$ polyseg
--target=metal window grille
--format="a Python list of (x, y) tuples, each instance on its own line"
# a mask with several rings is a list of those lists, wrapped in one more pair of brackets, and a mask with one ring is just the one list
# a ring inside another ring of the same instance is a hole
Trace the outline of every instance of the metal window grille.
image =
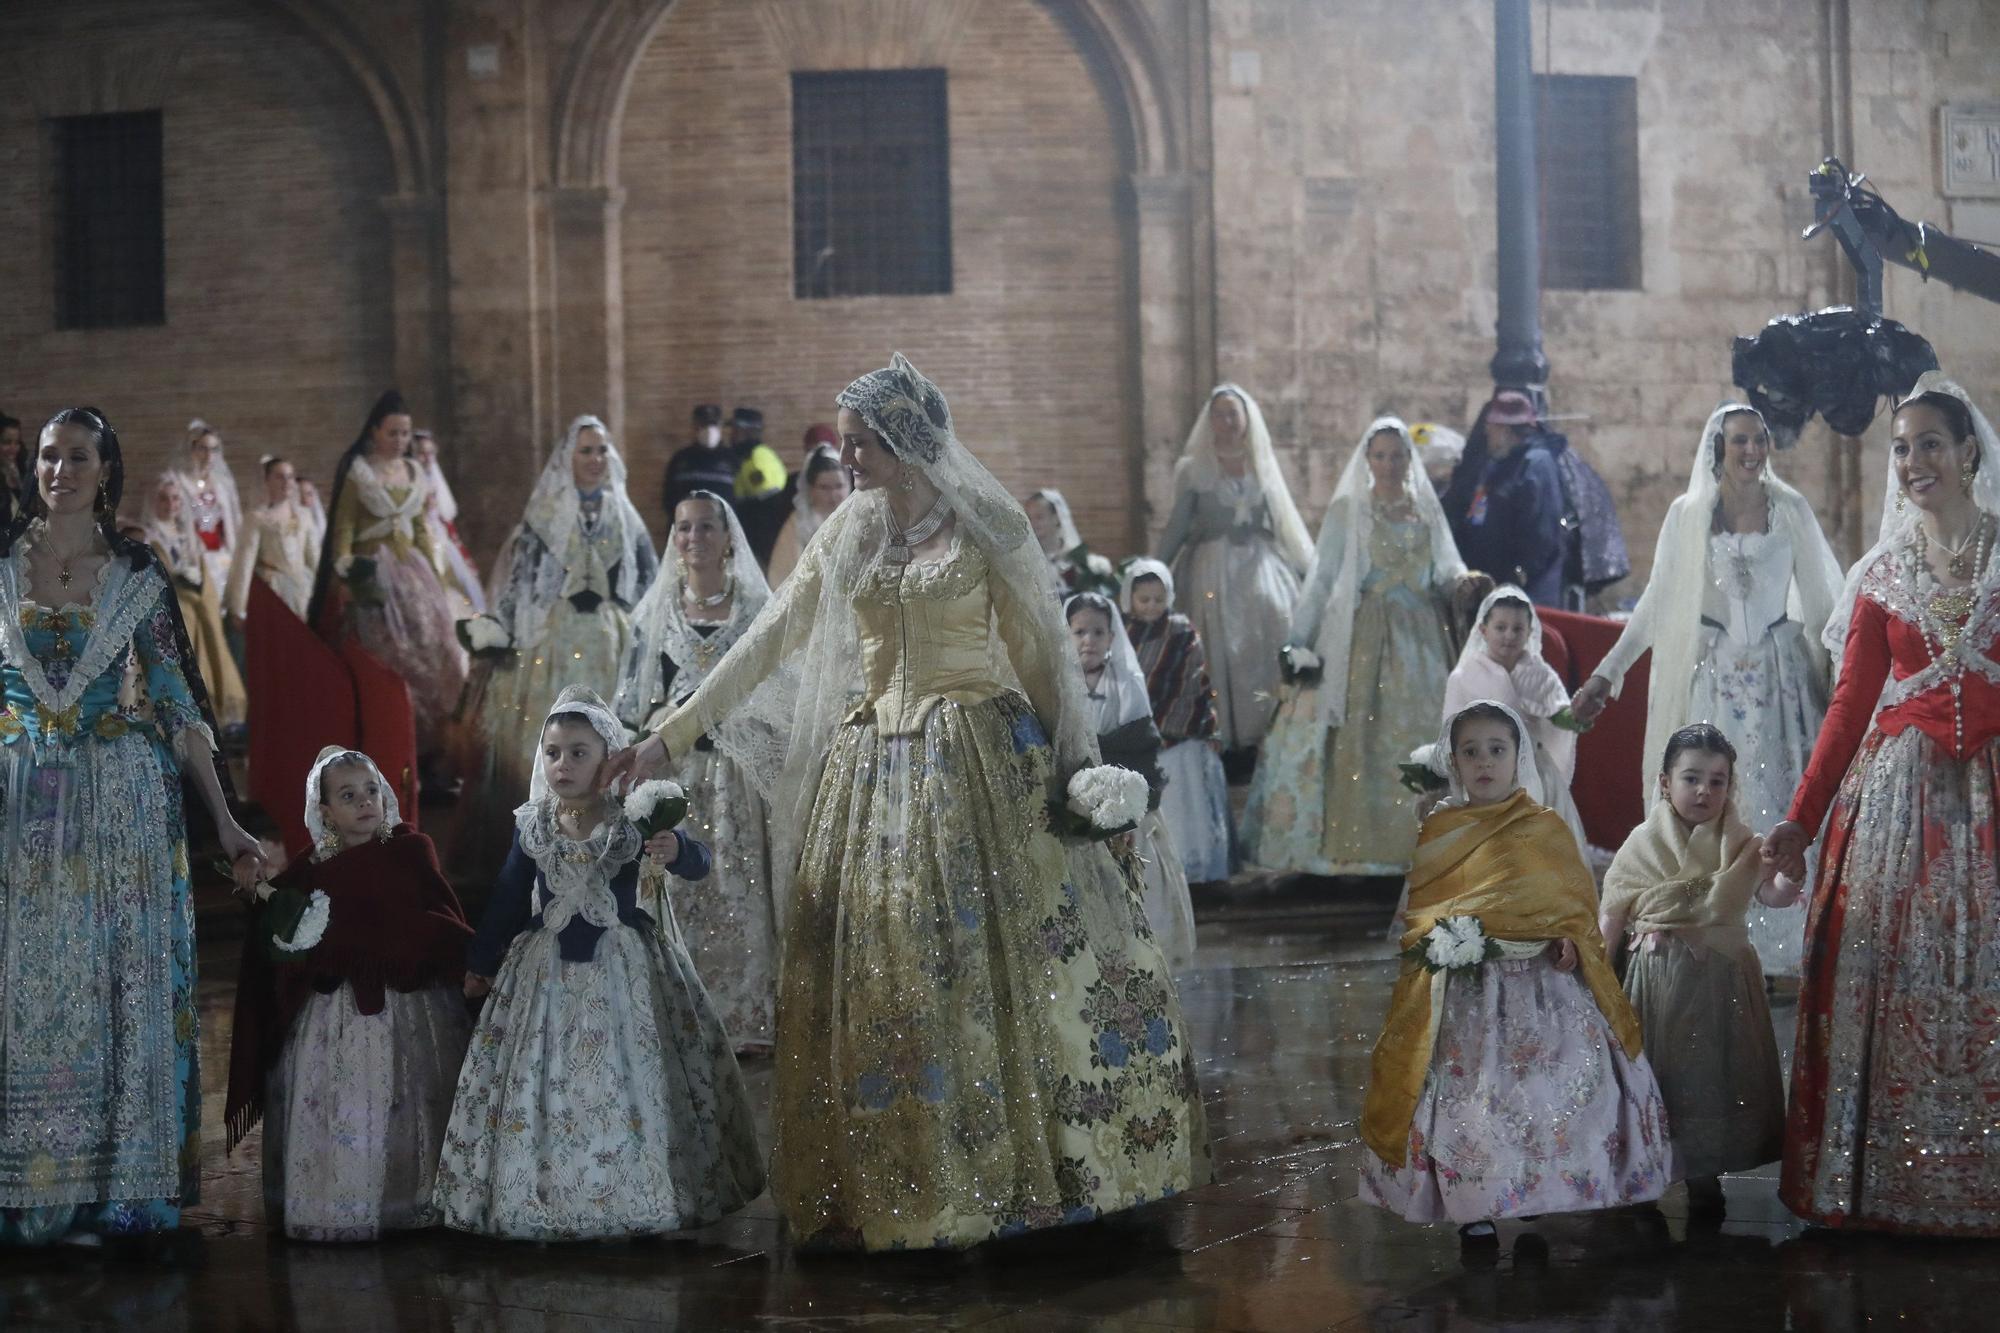
[(950, 188), (946, 71), (939, 69), (793, 73), (795, 297), (803, 299), (872, 295), (942, 294), (952, 291)]
[(1542, 235), (1543, 286), (1558, 289), (1637, 289), (1641, 286), (1636, 81), (1628, 77), (1537, 75)]
[(78, 329), (161, 324), (165, 322), (162, 115), (157, 111), (60, 117), (53, 121), (57, 203), (55, 280), (57, 328)]

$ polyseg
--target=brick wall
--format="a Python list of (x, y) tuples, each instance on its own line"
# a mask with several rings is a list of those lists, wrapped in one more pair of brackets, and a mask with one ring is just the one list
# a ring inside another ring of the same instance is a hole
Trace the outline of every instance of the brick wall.
[[(1123, 548), (1131, 503), (1118, 168), (1117, 152), (1099, 92), (1066, 34), (1036, 0), (940, 4), (925, 22), (864, 22), (866, 6), (827, 0), (791, 7), (784, 23), (736, 0), (682, 0), (663, 23), (639, 65), (625, 113), (622, 154), (628, 451), (645, 492), (640, 505), (657, 524), (657, 479), (668, 451), (684, 440), (687, 411), (695, 401), (756, 404), (766, 412), (767, 438), (793, 451), (806, 425), (834, 419), (834, 394), (899, 348), (946, 390), (961, 437), (1017, 494), (1050, 483), (1066, 490), (1085, 532), (1109, 547)], [(936, 66), (948, 68), (955, 289), (946, 296), (799, 301), (793, 298), (789, 78), (792, 69)]]
[[(11, 59), (0, 118), (0, 291), (0, 405), (33, 427), (62, 404), (95, 402), (120, 430), (135, 499), (179, 450), (186, 421), (199, 414), (223, 428), (239, 485), (251, 492), (261, 452), (285, 452), (324, 481), (388, 377), (389, 339), (384, 225), (377, 201), (391, 190), (385, 147), (374, 119), (342, 71), (286, 21), (258, 7), (221, 0), (163, 0), (145, 5), (12, 0), (0, 9), (0, 47)], [(39, 116), (163, 107), (166, 186), (167, 324), (157, 327), (55, 333), (46, 137)]]
[[(1466, 423), (1490, 384), (1495, 273), (1491, 6), (1454, 0), (1374, 0), (1335, 7), (1308, 0), (1213, 0), (1211, 11), (1219, 371), (1258, 392), (1309, 520), (1315, 523), (1360, 428), (1378, 411)], [(1561, 0), (1535, 7), (1536, 70), (1637, 78), (1643, 291), (1545, 293), (1542, 318), (1556, 411), (1585, 417), (1563, 426), (1605, 474), (1619, 500), (1637, 575), (1617, 592), (1637, 596), (1666, 505), (1683, 489), (1701, 422), (1730, 387), (1729, 340), (1776, 316), (1832, 302), (1832, 240), (1799, 241), (1811, 215), (1804, 177), (1826, 152), (1814, 7), (1773, 0), (1720, 4), (1657, 0), (1612, 4)], [(1946, 220), (1936, 185), (1936, 103), (1989, 95), (2000, 51), (1978, 0), (1915, 6), (1896, 0), (1854, 0), (1856, 159), (1907, 216)], [(1888, 312), (1925, 334), (1979, 397), (2000, 390), (2000, 355), (1989, 335), (1994, 307), (1893, 272)], [(1817, 429), (1777, 465), (1817, 501), (1826, 496), (1826, 435)], [(1885, 423), (1877, 422), (1864, 463), (1869, 534), (1877, 511)], [(1239, 78), (1248, 58), (1258, 66), (1255, 83)]]

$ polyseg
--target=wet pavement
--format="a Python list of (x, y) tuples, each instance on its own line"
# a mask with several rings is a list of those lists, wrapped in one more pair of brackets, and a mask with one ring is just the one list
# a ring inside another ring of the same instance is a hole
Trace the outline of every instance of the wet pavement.
[[(1345, 890), (1345, 908), (1328, 911), (1325, 890), (1277, 895), (1242, 889), (1203, 903), (1201, 949), (1181, 996), (1199, 1055), (1219, 1179), (1121, 1224), (1099, 1224), (985, 1247), (968, 1256), (802, 1257), (787, 1250), (768, 1198), (688, 1240), (548, 1246), (496, 1242), (434, 1232), (356, 1247), (302, 1246), (271, 1237), (263, 1224), (255, 1135), (229, 1159), (221, 1155), (220, 1114), (234, 954), (225, 904), (203, 915), (204, 1076), (207, 1087), (204, 1197), (173, 1242), (139, 1255), (74, 1250), (0, 1254), (0, 1324), (13, 1328), (433, 1330), (814, 1329), (1153, 1330), (1751, 1330), (1970, 1329), (2000, 1327), (2000, 1245), (1829, 1236), (1808, 1231), (1775, 1200), (1775, 1170), (1727, 1180), (1728, 1220), (1690, 1224), (1679, 1188), (1660, 1207), (1501, 1224), (1498, 1256), (1463, 1257), (1454, 1230), (1411, 1226), (1357, 1201), (1358, 1120), (1368, 1056), (1395, 968), (1382, 932), (1390, 901), (1380, 885)], [(769, 1065), (745, 1064), (754, 1100), (768, 1100)], [(1774, 1016), (1787, 1050), (1793, 1011), (1787, 1003)]]

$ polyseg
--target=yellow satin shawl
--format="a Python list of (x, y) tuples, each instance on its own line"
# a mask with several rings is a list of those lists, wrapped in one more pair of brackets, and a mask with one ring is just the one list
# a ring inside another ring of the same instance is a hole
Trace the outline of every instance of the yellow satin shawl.
[[(1576, 944), (1582, 978), (1628, 1056), (1636, 1057), (1642, 1050), (1639, 1023), (1610, 965), (1597, 923), (1595, 885), (1562, 818), (1519, 791), (1506, 801), (1494, 805), (1448, 807), (1433, 814), (1424, 824), (1408, 881), (1409, 893), (1403, 948), (1410, 948), (1442, 917), (1477, 916), (1487, 937), (1510, 941), (1570, 939)], [(1389, 1011), (1373, 1054), (1362, 1124), (1363, 1140), (1386, 1164), (1404, 1165), (1412, 1117), (1420, 1098), (1433, 1053), (1432, 975), (1421, 963), (1406, 959), (1393, 991)]]

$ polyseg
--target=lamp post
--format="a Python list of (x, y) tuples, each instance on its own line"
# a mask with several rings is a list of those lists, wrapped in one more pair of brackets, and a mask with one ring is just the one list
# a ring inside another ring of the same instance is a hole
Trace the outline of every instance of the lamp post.
[(1497, 348), (1490, 369), (1497, 387), (1523, 389), (1545, 408), (1549, 367), (1543, 349), (1539, 320), (1540, 256), (1538, 168), (1536, 158), (1535, 92), (1532, 74), (1532, 0), (1494, 0), (1495, 33), (1496, 193), (1498, 280)]

